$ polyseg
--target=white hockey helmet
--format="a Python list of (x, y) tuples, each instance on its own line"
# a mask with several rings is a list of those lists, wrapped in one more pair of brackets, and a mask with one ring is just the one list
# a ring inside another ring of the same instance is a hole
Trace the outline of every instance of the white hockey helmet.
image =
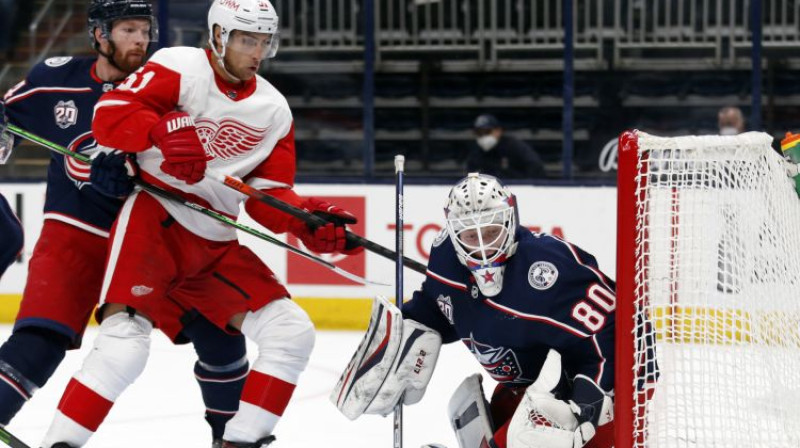
[(499, 293), (502, 287), (502, 278), (505, 261), (516, 251), (515, 232), (518, 223), (516, 199), (509, 189), (493, 176), (471, 172), (467, 177), (460, 181), (451, 189), (445, 210), (447, 230), (461, 263), (472, 271), (482, 292), (490, 297)]
[[(265, 58), (273, 58), (277, 53), (279, 45), (279, 18), (273, 6), (269, 0), (214, 0), (210, 7), (208, 14), (209, 46), (219, 59), (223, 58), (231, 33), (235, 30), (258, 33), (272, 34), (270, 45), (266, 53)], [(214, 44), (214, 25), (220, 26), (222, 54), (218, 53)]]

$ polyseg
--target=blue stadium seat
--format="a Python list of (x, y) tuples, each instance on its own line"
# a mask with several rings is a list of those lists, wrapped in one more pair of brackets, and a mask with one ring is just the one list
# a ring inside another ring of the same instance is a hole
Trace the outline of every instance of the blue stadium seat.
[(534, 95), (536, 88), (536, 77), (529, 74), (523, 75), (496, 75), (488, 76), (483, 86), (482, 92), (484, 96), (506, 98), (516, 98)]
[(375, 125), (376, 129), (391, 131), (405, 131), (417, 129), (421, 128), (421, 119), (419, 109), (400, 109), (390, 108), (388, 109), (376, 109), (375, 118)]
[(460, 75), (442, 75), (432, 78), (430, 86), (430, 96), (440, 98), (455, 98), (472, 96), (477, 89), (477, 83), (466, 76)]
[(475, 119), (479, 114), (479, 112), (463, 109), (436, 109), (431, 112), (430, 119), (430, 125), (431, 129), (446, 131), (456, 131), (471, 130)]
[(382, 76), (377, 76), (375, 80), (375, 96), (379, 98), (389, 98), (393, 99), (409, 97), (416, 97), (419, 92), (419, 83), (415, 76), (403, 75), (384, 75)]
[(692, 77), (688, 84), (688, 93), (705, 96), (714, 96), (743, 95), (746, 91), (749, 78), (744, 78), (733, 74), (717, 73), (711, 74), (700, 74)]
[(628, 77), (624, 83), (621, 92), (622, 97), (633, 95), (647, 97), (656, 97), (681, 96), (685, 94), (687, 86), (686, 85), (685, 76), (676, 76), (669, 74), (641, 74)]
[(318, 97), (330, 99), (342, 99), (354, 97), (360, 97), (362, 92), (362, 84), (360, 76), (350, 75), (332, 75), (328, 75), (315, 77), (313, 82), (309, 83), (311, 94)]

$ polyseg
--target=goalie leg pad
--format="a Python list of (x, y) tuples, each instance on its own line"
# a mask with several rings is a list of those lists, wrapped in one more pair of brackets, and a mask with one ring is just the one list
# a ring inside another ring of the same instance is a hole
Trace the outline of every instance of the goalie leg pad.
[(402, 319), (401, 311), (384, 297), (378, 296), (373, 303), (371, 319), (364, 337), (329, 398), (344, 415), (353, 420), (365, 413), (385, 415), (391, 412), (402, 396), (405, 404), (413, 404), (421, 399), (433, 372), (441, 344), (441, 337), (437, 332), (415, 321)]
[(481, 383), (482, 378), (480, 374), (473, 374), (464, 380), (454, 393), (449, 402), (448, 409), (450, 421), (460, 448), (475, 448), (496, 447), (493, 437), (493, 425)]

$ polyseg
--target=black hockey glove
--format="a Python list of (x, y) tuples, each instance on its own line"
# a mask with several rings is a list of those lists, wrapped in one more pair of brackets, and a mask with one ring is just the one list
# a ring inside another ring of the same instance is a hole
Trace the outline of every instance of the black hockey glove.
[(120, 151), (113, 151), (109, 153), (103, 152), (98, 152), (92, 157), (90, 175), (90, 181), (93, 187), (100, 193), (106, 196), (117, 198), (123, 198), (129, 195), (134, 189), (134, 184), (133, 179), (138, 173), (138, 167), (133, 156)]
[(574, 380), (572, 398), (569, 402), (572, 410), (575, 415), (579, 425), (575, 432), (575, 436), (574, 447), (581, 447), (587, 443), (595, 434), (598, 426), (606, 424), (613, 419), (613, 405), (611, 400), (595, 382), (583, 375), (577, 375)]

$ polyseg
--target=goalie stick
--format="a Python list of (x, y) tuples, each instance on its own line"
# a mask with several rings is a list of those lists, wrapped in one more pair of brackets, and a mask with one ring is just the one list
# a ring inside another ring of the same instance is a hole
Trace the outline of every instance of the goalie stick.
[(32, 448), (20, 440), (13, 435), (0, 425), (0, 440), (10, 448)]
[[(308, 223), (318, 226), (328, 224), (327, 220), (265, 193), (248, 185), (239, 179), (207, 168), (206, 176), (214, 179), (234, 190)], [(361, 236), (345, 230), (347, 240), (364, 247), (365, 249), (391, 260), (398, 257), (397, 253)], [(426, 274), (428, 268), (418, 261), (402, 256), (402, 265), (422, 274)]]
[[(396, 291), (395, 304), (398, 309), (402, 308), (403, 300), (403, 283), (404, 237), (404, 196), (403, 192), (404, 188), (403, 180), (404, 170), (404, 155), (396, 155), (394, 160), (396, 175), (396, 213), (395, 222), (396, 256)], [(394, 434), (394, 448), (403, 448), (403, 397), (402, 394), (394, 410), (393, 426)]]
[[(176, 202), (212, 218), (258, 238), (276, 245), (325, 267), (350, 280), (363, 285), (372, 285), (389, 286), (384, 283), (372, 281), (345, 270), (319, 257), (304, 251), (248, 226), (242, 224), (222, 214), (196, 203), (189, 201), (178, 195), (162, 189), (137, 178), (131, 178), (133, 182), (144, 190), (154, 194)], [(9, 124), (6, 128), (9, 132), (54, 151), (73, 158), (84, 163), (91, 164), (91, 160), (84, 155), (69, 150), (59, 145), (28, 132), (14, 125)]]

